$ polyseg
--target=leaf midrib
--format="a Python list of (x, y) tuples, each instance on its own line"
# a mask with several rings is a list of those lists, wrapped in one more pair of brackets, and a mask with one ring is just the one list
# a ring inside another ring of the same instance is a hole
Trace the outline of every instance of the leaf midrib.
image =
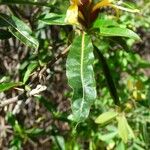
[(21, 34), (29, 41), (35, 45), (37, 44), (31, 41), (30, 40), (28, 37), (19, 30), (17, 29), (19, 28), (17, 28), (12, 24), (8, 21), (7, 22), (7, 18), (6, 20), (3, 16), (0, 15), (1, 19), (2, 18), (9, 24), (14, 28), (16, 29), (14, 30), (16, 30)]
[(85, 96), (84, 81), (84, 77), (83, 68), (83, 64), (84, 60), (83, 62), (84, 58), (84, 54), (85, 42), (85, 34), (83, 31), (82, 35), (82, 39), (81, 48), (81, 56), (80, 65), (81, 63), (80, 70), (81, 81), (82, 87), (82, 95), (83, 93), (82, 100), (80, 110), (81, 113), (82, 111), (84, 102)]

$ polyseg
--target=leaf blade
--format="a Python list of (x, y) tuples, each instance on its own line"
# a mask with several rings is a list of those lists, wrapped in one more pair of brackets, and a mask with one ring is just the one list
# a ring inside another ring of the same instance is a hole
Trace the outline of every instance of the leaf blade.
[[(90, 108), (96, 98), (96, 92), (94, 76), (92, 64), (93, 64), (94, 58), (92, 50), (93, 49), (91, 41), (89, 36), (87, 36), (84, 32), (82, 36), (78, 36), (75, 38), (71, 47), (70, 50), (67, 60), (66, 67), (67, 71), (66, 71), (68, 79), (69, 84), (72, 89), (73, 89), (74, 93), (72, 100), (73, 102), (72, 106), (73, 116), (73, 120), (77, 122), (84, 121), (82, 120), (86, 119), (89, 114)], [(79, 48), (80, 46), (80, 50)]]
[(104, 124), (110, 121), (115, 118), (118, 114), (117, 112), (113, 111), (107, 111), (109, 112), (105, 112), (103, 113), (95, 119), (95, 123), (100, 124)]
[(38, 66), (38, 63), (37, 62), (33, 62), (29, 64), (27, 68), (27, 72), (26, 70), (23, 80), (24, 85), (25, 84), (30, 76), (30, 75), (34, 69)]
[(140, 40), (140, 38), (136, 33), (131, 30), (127, 28), (113, 27), (101, 27), (100, 30), (100, 35), (105, 36), (117, 36), (131, 38), (136, 40)]
[(8, 90), (14, 87), (21, 86), (23, 84), (20, 82), (15, 83), (17, 82), (10, 82), (8, 83), (0, 83), (0, 92), (3, 92)]
[(9, 26), (8, 28), (11, 33), (22, 42), (26, 45), (32, 48), (38, 49), (39, 45), (38, 41), (37, 40), (37, 39), (32, 36), (32, 32), (30, 28), (22, 21), (17, 18), (18, 17), (12, 16), (11, 17), (4, 14), (0, 13), (0, 19), (1, 19)]

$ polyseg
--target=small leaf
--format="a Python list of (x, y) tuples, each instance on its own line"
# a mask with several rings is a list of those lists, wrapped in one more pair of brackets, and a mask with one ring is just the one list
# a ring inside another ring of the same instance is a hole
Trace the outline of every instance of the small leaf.
[(30, 76), (30, 75), (38, 65), (38, 63), (36, 62), (32, 62), (32, 64), (31, 62), (27, 68), (27, 72), (26, 70), (23, 80), (24, 85), (25, 84)]
[(19, 83), (12, 82), (8, 82), (10, 83), (0, 83), (0, 92), (3, 92), (15, 87), (20, 86), (24, 83), (18, 82)]
[(96, 91), (94, 74), (93, 69), (94, 56), (93, 53), (93, 48), (90, 37), (84, 33), (83, 32), (82, 36), (76, 36), (71, 46), (67, 60), (66, 67), (66, 72), (68, 79), (69, 84), (72, 89), (73, 89), (72, 108), (73, 113), (72, 118), (74, 121), (79, 122), (83, 121), (88, 117), (91, 105), (93, 104), (96, 98)]
[(64, 14), (60, 14), (50, 13), (43, 16), (41, 16), (40, 15), (39, 20), (46, 24), (51, 25), (65, 25), (69, 23), (65, 23), (65, 15)]
[(131, 38), (136, 40), (140, 40), (140, 38), (136, 33), (131, 30), (126, 28), (114, 27), (101, 27), (100, 30), (100, 35), (105, 36), (118, 36)]
[(37, 40), (32, 36), (32, 32), (30, 28), (22, 21), (17, 18), (18, 17), (12, 16), (11, 17), (4, 14), (0, 13), (0, 19), (1, 19), (10, 27), (8, 27), (10, 32), (17, 38), (26, 45), (32, 48), (38, 49), (39, 44)]
[(134, 138), (134, 134), (125, 117), (125, 115), (126, 114), (122, 113), (120, 114), (119, 114), (117, 118), (118, 124), (118, 129), (119, 135), (122, 139), (124, 143), (127, 143), (129, 138), (132, 137), (130, 138)]
[(102, 114), (98, 117), (96, 118), (95, 123), (99, 124), (103, 124), (107, 123), (113, 119), (117, 117), (116, 116), (119, 114), (117, 112), (113, 111), (109, 111), (107, 112), (106, 112)]

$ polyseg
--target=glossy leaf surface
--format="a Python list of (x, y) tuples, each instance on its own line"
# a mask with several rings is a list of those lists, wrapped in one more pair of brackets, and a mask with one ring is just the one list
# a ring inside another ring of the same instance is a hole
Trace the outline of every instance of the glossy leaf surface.
[(140, 38), (136, 33), (131, 30), (126, 28), (114, 27), (108, 27), (110, 28), (105, 27), (101, 27), (100, 30), (100, 35), (105, 36), (118, 36), (130, 38), (137, 40), (140, 40)]
[(32, 32), (30, 28), (22, 21), (14, 16), (11, 16), (11, 17), (4, 14), (0, 14), (0, 19), (1, 19), (10, 27), (8, 27), (10, 32), (17, 38), (26, 45), (32, 48), (33, 48), (37, 49), (39, 45), (38, 41), (32, 36)]
[(0, 83), (0, 92), (3, 92), (15, 87), (20, 86), (23, 84), (20, 82), (17, 83), (13, 82), (9, 82), (7, 83)]
[(70, 51), (67, 59), (67, 63), (66, 65), (68, 81), (71, 88), (73, 89), (72, 108), (73, 113), (72, 118), (75, 121), (79, 122), (83, 121), (88, 117), (91, 105), (92, 105), (96, 98), (96, 92), (94, 76), (93, 69), (93, 63), (94, 59), (93, 52), (93, 47), (89, 36), (85, 35), (85, 33), (82, 34), (84, 35), (75, 37), (75, 38), (70, 49)]

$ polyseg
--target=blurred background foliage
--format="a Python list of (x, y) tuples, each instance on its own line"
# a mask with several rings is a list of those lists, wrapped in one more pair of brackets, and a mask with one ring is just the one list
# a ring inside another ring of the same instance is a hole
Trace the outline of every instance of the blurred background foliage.
[[(94, 105), (92, 106), (89, 118), (84, 122), (75, 127), (75, 124), (70, 121), (67, 117), (71, 112), (70, 107), (71, 90), (68, 86), (65, 71), (66, 55), (62, 58), (55, 62), (54, 58), (61, 53), (70, 41), (72, 37), (71, 31), (74, 29), (70, 26), (50, 26), (44, 24), (40, 19), (50, 12), (60, 14), (65, 14), (69, 4), (68, 0), (45, 0), (38, 1), (37, 5), (24, 5), (18, 4), (8, 5), (4, 5), (5, 1), (0, 0), (0, 12), (8, 15), (13, 14), (25, 22), (32, 30), (32, 34), (39, 40), (39, 47), (38, 52), (35, 50), (26, 46), (16, 39), (12, 35), (0, 21), (0, 84), (7, 82), (16, 82), (25, 81), (25, 86), (11, 89), (0, 93), (0, 101), (6, 100), (19, 95), (25, 90), (28, 91), (35, 89), (40, 86), (47, 89), (33, 97), (27, 97), (23, 95), (22, 100), (16, 102), (0, 108), (0, 149), (4, 149), (18, 150), (22, 149), (27, 150), (33, 149), (38, 150), (44, 150), (48, 149), (57, 150), (106, 150), (127, 150), (150, 150), (150, 144), (150, 70), (150, 4), (149, 0), (140, 0), (124, 1), (128, 4), (140, 10), (140, 14), (134, 14), (126, 12), (120, 12), (120, 16), (117, 21), (122, 25), (137, 32), (141, 38), (141, 42), (136, 42), (131, 39), (109, 38), (100, 37), (98, 41), (99, 47), (107, 60), (122, 103), (123, 103), (126, 109), (128, 121), (134, 132), (136, 138), (128, 141), (126, 144), (122, 142), (118, 135), (115, 121), (105, 126), (100, 126), (94, 123), (95, 118), (100, 114), (112, 108), (112, 100), (108, 90), (104, 76), (102, 72), (101, 66), (96, 60), (94, 65), (95, 75), (97, 83), (97, 87), (98, 97)], [(102, 9), (99, 17), (105, 18), (106, 14)], [(46, 1), (47, 7), (38, 5), (40, 2), (44, 5)], [(109, 9), (107, 15), (111, 18), (110, 12), (113, 10)]]

